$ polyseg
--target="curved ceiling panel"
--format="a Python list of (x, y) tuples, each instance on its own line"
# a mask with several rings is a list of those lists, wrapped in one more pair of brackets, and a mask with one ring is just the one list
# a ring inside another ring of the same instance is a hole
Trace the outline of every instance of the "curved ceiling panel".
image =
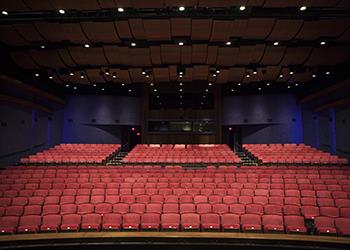
[(299, 47), (295, 48), (288, 48), (286, 49), (284, 57), (281, 63), (282, 66), (295, 65), (302, 65), (309, 57), (311, 53), (313, 48), (311, 47)]
[(242, 81), (245, 71), (245, 68), (241, 68), (235, 67), (233, 68), (231, 68), (229, 72), (229, 81), (238, 82)]
[(129, 51), (131, 59), (132, 65), (137, 66), (150, 66), (152, 65), (150, 55), (150, 49), (148, 48), (139, 48), (130, 50)]
[(237, 61), (236, 60), (237, 57), (239, 52), (239, 48), (219, 48), (218, 51), (217, 59), (216, 64), (220, 66), (230, 66), (235, 65)]
[(144, 40), (146, 39), (145, 32), (144, 28), (143, 21), (142, 19), (129, 19), (129, 24), (131, 31), (132, 34), (134, 38), (140, 40)]
[(129, 22), (127, 21), (116, 21), (115, 24), (117, 30), (118, 36), (119, 34), (120, 39), (133, 39), (133, 37), (129, 26)]
[(100, 6), (97, 0), (73, 0), (75, 1), (69, 0), (49, 0), (56, 9), (75, 10), (93, 10), (100, 9)]
[(243, 37), (243, 38), (250, 39), (264, 39), (270, 34), (272, 30), (276, 20), (271, 18), (250, 18), (248, 21)]
[(30, 44), (15, 30), (13, 26), (9, 25), (0, 25), (0, 33), (2, 34), (6, 34), (6, 37), (5, 35), (1, 35), (0, 38), (0, 42), (12, 46), (22, 46)]
[(168, 68), (154, 68), (153, 71), (153, 75), (155, 82), (169, 82), (169, 72)]
[(57, 8), (55, 8), (49, 0), (44, 1), (42, 0), (24, 0), (25, 3), (30, 9), (34, 11), (53, 10), (57, 10)]
[(299, 31), (304, 21), (300, 20), (290, 20), (280, 19), (282, 20), (277, 20), (271, 33), (268, 37), (267, 40), (274, 41), (284, 41), (289, 40), (295, 37), (295, 36)]
[(192, 63), (198, 64), (202, 64), (206, 62), (207, 58), (208, 49), (208, 45), (206, 44), (193, 44), (192, 47)]
[(21, 68), (26, 69), (38, 69), (39, 67), (34, 61), (30, 55), (27, 51), (14, 51), (16, 52), (11, 52), (10, 55), (11, 58), (14, 62), (16, 64)]
[(260, 62), (260, 64), (265, 65), (276, 65), (280, 63), (285, 53), (286, 47), (282, 46), (267, 46), (263, 57)]
[(181, 61), (181, 55), (180, 50), (181, 46), (175, 45), (161, 45), (161, 55), (162, 63), (169, 64), (179, 64)]
[(210, 40), (211, 41), (217, 42), (217, 41), (221, 42), (228, 41), (230, 37), (230, 33), (226, 31), (230, 31), (232, 28), (233, 23), (232, 21), (214, 20), (213, 22), (211, 35)]
[(14, 27), (21, 36), (27, 41), (31, 43), (42, 43), (45, 41), (43, 37), (41, 36), (32, 23), (28, 23), (26, 24), (15, 24)]
[(208, 78), (209, 70), (209, 66), (207, 65), (196, 65), (192, 67), (193, 71), (193, 80), (201, 80), (206, 81)]
[(172, 18), (170, 19), (171, 31), (171, 36), (174, 37), (190, 37), (191, 35), (191, 19), (189, 18)]
[(120, 42), (120, 40), (113, 22), (83, 22), (82, 21), (81, 26), (84, 32), (89, 40), (94, 43), (116, 43)]
[(192, 47), (190, 46), (182, 46), (181, 49), (181, 63), (187, 65), (192, 64)]
[(69, 47), (69, 51), (75, 63), (79, 65), (93, 65), (97, 66), (106, 65), (108, 64), (106, 59), (102, 48), (92, 48), (86, 49), (88, 48), (73, 47)]
[(29, 52), (34, 61), (39, 65), (44, 68), (48, 67), (50, 68), (54, 68), (58, 69), (59, 68), (64, 68), (68, 66), (63, 62), (58, 53), (56, 50), (49, 50), (51, 51), (45, 50), (46, 51), (31, 50)]
[(169, 41), (171, 40), (170, 21), (166, 19), (153, 20), (145, 19), (143, 22), (144, 27), (147, 40), (152, 41)]
[(114, 46), (111, 45), (107, 46), (103, 46), (104, 52), (109, 63), (110, 64), (120, 64), (121, 60), (120, 61), (119, 48), (118, 46)]
[(208, 19), (192, 19), (192, 23), (191, 38), (193, 40), (209, 40), (212, 28), (212, 20)]

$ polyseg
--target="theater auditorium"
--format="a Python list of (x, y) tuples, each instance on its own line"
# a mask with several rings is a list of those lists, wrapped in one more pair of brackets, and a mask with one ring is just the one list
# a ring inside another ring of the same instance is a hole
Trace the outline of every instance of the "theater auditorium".
[(350, 0), (0, 0), (0, 249), (74, 250), (115, 249), (190, 250), (233, 249), (310, 249), (315, 250), (350, 249)]

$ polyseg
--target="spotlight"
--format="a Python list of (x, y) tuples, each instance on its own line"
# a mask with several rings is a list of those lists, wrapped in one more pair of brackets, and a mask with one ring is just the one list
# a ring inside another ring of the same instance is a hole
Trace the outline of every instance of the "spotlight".
[(116, 10), (118, 10), (118, 12), (124, 12), (124, 9), (120, 7)]
[(220, 70), (216, 70), (216, 73), (219, 74), (220, 72)]
[(325, 41), (321, 41), (320, 44), (321, 45), (325, 45), (327, 43)]
[(295, 73), (292, 71), (290, 71), (289, 74), (292, 75)]
[(125, 86), (125, 83), (120, 84), (123, 86)]
[(93, 83), (93, 87), (96, 87), (98, 85), (94, 84)]
[(134, 43), (133, 41), (131, 44), (132, 47), (135, 47), (136, 45), (135, 41)]
[(133, 90), (129, 89), (128, 92), (131, 92)]
[(183, 46), (184, 44), (184, 42), (179, 42), (178, 44), (179, 46)]
[(270, 86), (270, 83), (266, 83), (267, 86)]
[(106, 89), (103, 88), (100, 90), (104, 91)]
[(231, 43), (232, 42), (228, 41), (227, 40), (226, 45), (230, 46), (228, 45), (231, 45)]
[(292, 87), (288, 85), (287, 88), (290, 89)]
[(65, 10), (61, 9), (57, 11), (61, 14), (65, 14)]
[(296, 83), (295, 82), (295, 86), (298, 86), (300, 84)]
[(45, 45), (41, 45), (40, 47), (41, 49), (45, 49)]
[(82, 79), (86, 78), (85, 77), (83, 72), (81, 72), (80, 77)]
[(218, 76), (214, 73), (213, 76), (214, 77)]
[(110, 75), (110, 70), (108, 69), (106, 69), (105, 73), (106, 75)]
[(38, 77), (40, 76), (39, 73), (35, 73), (35, 76)]
[(262, 90), (260, 86), (258, 89), (260, 92)]
[(182, 90), (184, 89), (179, 89), (180, 92), (184, 91)]
[(184, 77), (182, 76), (184, 75), (179, 75), (180, 78)]
[(4, 10), (0, 13), (3, 15), (8, 15), (8, 12)]
[(246, 77), (249, 78), (250, 76), (249, 72), (248, 74), (247, 72)]
[(328, 71), (327, 70), (326, 75), (330, 75), (330, 72)]
[(178, 9), (180, 10), (178, 11), (184, 11), (185, 9), (185, 7), (184, 6), (180, 6)]
[(71, 71), (69, 74), (70, 76), (74, 76), (74, 72)]
[(90, 48), (90, 45), (88, 44), (84, 44), (85, 49), (86, 48)]
[(78, 88), (75, 86), (74, 89), (75, 90)]
[(247, 8), (245, 6), (241, 6), (239, 7), (240, 11), (243, 11)]
[(255, 76), (257, 74), (257, 70), (254, 70), (253, 73)]
[(142, 73), (142, 75), (146, 75), (146, 71), (142, 71), (141, 75)]
[(149, 78), (149, 75), (146, 75), (146, 78)]
[(212, 83), (209, 83), (209, 86), (212, 86)]
[(150, 82), (150, 86), (153, 86), (155, 84), (151, 83)]
[(69, 87), (69, 84), (64, 85), (67, 87)]
[(50, 74), (49, 79), (52, 80), (53, 78), (52, 74), (51, 76)]
[(157, 89), (154, 89), (154, 92), (157, 92)]
[(238, 86), (241, 86), (241, 83), (238, 83)]
[(115, 72), (114, 71), (112, 76), (114, 79), (118, 77), (117, 76)]
[(184, 85), (182, 84), (184, 83), (179, 83), (180, 86)]
[(301, 6), (300, 9), (300, 11), (304, 11), (308, 8), (305, 6)]
[(231, 92), (234, 92), (234, 89), (231, 89)]
[(278, 40), (277, 42), (276, 40), (273, 44), (274, 46), (278, 46), (279, 44)]
[(313, 73), (312, 78), (315, 78), (317, 76), (314, 74)]
[(283, 78), (283, 74), (280, 74), (279, 77), (282, 78)]

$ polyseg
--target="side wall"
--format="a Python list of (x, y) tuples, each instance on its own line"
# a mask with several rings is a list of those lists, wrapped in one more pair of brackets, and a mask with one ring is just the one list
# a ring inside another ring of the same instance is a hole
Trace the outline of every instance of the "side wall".
[(227, 96), (223, 98), (223, 102), (222, 125), (227, 126), (240, 126), (242, 133), (242, 143), (302, 143), (302, 119), (301, 110), (294, 95), (247, 95), (245, 96)]
[(48, 148), (61, 142), (61, 132), (63, 117), (63, 111), (57, 111), (52, 114), (42, 114), (38, 113), (34, 110), (24, 110), (20, 108), (1, 104), (0, 107), (0, 118), (1, 122), (0, 131), (0, 166), (3, 166), (15, 163), (23, 156)]
[(140, 99), (136, 97), (122, 96), (77, 95), (68, 97), (64, 113), (64, 117), (62, 137), (62, 143), (121, 143), (121, 126), (126, 125), (136, 126), (140, 125)]
[(337, 154), (346, 157), (350, 160), (350, 107), (348, 107), (344, 109), (340, 109), (335, 112), (335, 119), (336, 139), (336, 146)]

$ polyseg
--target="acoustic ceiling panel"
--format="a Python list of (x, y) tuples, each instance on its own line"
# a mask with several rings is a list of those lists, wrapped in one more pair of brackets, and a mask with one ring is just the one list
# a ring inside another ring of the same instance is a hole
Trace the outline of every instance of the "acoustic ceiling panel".
[(133, 37), (130, 29), (129, 22), (124, 20), (122, 21), (116, 21), (115, 24), (117, 30), (118, 36), (119, 34), (120, 39), (124, 39), (129, 40), (133, 39)]
[(135, 49), (130, 49), (129, 52), (131, 60), (131, 64), (135, 66), (150, 66), (152, 65), (150, 55), (150, 49), (148, 48), (133, 48)]
[(239, 50), (239, 48), (237, 48), (223, 47), (218, 49), (217, 59), (216, 64), (219, 66), (231, 66), (236, 64), (236, 60)]
[(182, 46), (181, 49), (181, 64), (188, 65), (192, 63), (192, 47), (190, 46)]
[(298, 47), (294, 48), (288, 48), (285, 50), (285, 54), (283, 60), (282, 58), (281, 64), (282, 66), (295, 65), (301, 65), (307, 60), (310, 55), (312, 51), (312, 47)]
[(161, 45), (161, 55), (162, 63), (167, 64), (179, 64), (181, 61), (181, 46), (168, 44), (169, 45)]
[(0, 38), (0, 42), (12, 46), (21, 46), (28, 45), (28, 42), (15, 30), (13, 26), (9, 25), (0, 25), (0, 33), (3, 34), (7, 34), (5, 35), (1, 35)]
[(21, 0), (13, 0), (7, 1), (4, 0), (0, 1), (0, 8), (1, 10), (5, 10), (9, 12), (27, 11), (30, 10), (26, 4)]
[(41, 43), (41, 44), (45, 41), (43, 37), (39, 34), (35, 27), (32, 23), (26, 23), (24, 24), (17, 24), (13, 25), (14, 29), (27, 41), (30, 43)]
[(103, 48), (90, 48), (74, 47), (70, 47), (69, 49), (70, 55), (71, 53), (72, 58), (77, 65), (85, 65), (100, 66), (107, 65), (107, 61), (105, 56), (103, 52)]
[(276, 22), (271, 33), (268, 37), (267, 40), (272, 41), (286, 41), (291, 39), (294, 38), (299, 31), (303, 24), (303, 20), (279, 19), (281, 20), (276, 20)]
[(50, 1), (36, 0), (24, 0), (25, 4), (28, 6), (30, 10), (35, 11), (46, 11), (51, 10), (49, 11), (56, 10), (58, 9), (54, 7)]
[(44, 68), (48, 67), (49, 68), (53, 68), (57, 69), (62, 68), (66, 68), (67, 66), (62, 60), (58, 52), (59, 51), (53, 50), (48, 51), (46, 50), (42, 51), (36, 50), (30, 50), (29, 52), (34, 61), (39, 65)]
[(169, 72), (168, 68), (153, 68), (153, 75), (155, 82), (169, 82)]
[(135, 39), (141, 40), (145, 40), (146, 38), (143, 22), (143, 20), (141, 19), (129, 19), (129, 24), (131, 31), (132, 34)]
[(88, 39), (93, 43), (116, 43), (120, 42), (120, 40), (113, 22), (83, 22), (82, 21), (81, 26)]
[(73, 0), (75, 1), (69, 0), (50, 0), (52, 4), (56, 9), (75, 10), (96, 10), (100, 9), (100, 6), (97, 0)]
[(151, 59), (152, 65), (160, 65), (162, 64), (161, 51), (160, 46), (152, 46), (150, 47), (151, 55)]
[(245, 70), (245, 68), (239, 67), (234, 67), (230, 69), (229, 74), (229, 81), (232, 82), (241, 82), (244, 76)]
[(276, 65), (280, 63), (285, 53), (286, 47), (282, 46), (268, 46), (265, 48), (265, 52), (263, 57), (260, 62), (261, 65)]
[(209, 66), (207, 65), (194, 65), (193, 68), (193, 80), (204, 81), (206, 81), (208, 78), (209, 70)]
[(170, 41), (171, 39), (170, 21), (167, 19), (146, 19), (143, 21), (146, 37), (149, 41)]
[(270, 34), (272, 30), (276, 20), (272, 18), (250, 18), (248, 21), (243, 37), (243, 38), (250, 39), (264, 39)]
[(208, 41), (209, 40), (212, 28), (212, 20), (208, 19), (192, 19), (192, 23), (191, 38), (193, 40), (204, 40)]
[(192, 63), (197, 64), (202, 64), (206, 62), (207, 58), (208, 45), (206, 44), (193, 44), (192, 47)]
[(119, 48), (118, 46), (108, 45), (103, 47), (104, 53), (109, 64), (114, 64), (114, 65), (122, 63), (121, 62)]
[(230, 32), (227, 31), (231, 31), (233, 23), (232, 21), (216, 20), (213, 21), (211, 36), (210, 39), (210, 41), (219, 42), (225, 42), (229, 40), (230, 36)]
[(34, 61), (30, 55), (27, 51), (13, 51), (15, 52), (11, 52), (10, 55), (11, 58), (14, 62), (16, 64), (21, 68), (26, 69), (38, 69), (39, 67)]
[(189, 18), (172, 18), (170, 19), (171, 29), (171, 36), (174, 37), (190, 37), (191, 35), (191, 19)]

